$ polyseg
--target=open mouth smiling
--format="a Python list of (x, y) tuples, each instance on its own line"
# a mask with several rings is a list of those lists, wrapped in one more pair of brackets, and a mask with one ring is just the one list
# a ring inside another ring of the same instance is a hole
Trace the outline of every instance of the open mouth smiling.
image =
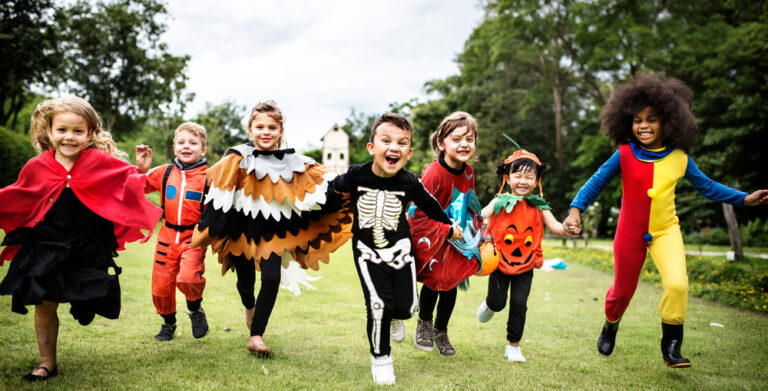
[(398, 157), (392, 156), (388, 156), (385, 158), (387, 163), (394, 166), (395, 165), (399, 162), (400, 158)]
[[(505, 256), (503, 252), (498, 252), (501, 254), (502, 258), (507, 264), (512, 265), (522, 265), (526, 264), (530, 261), (533, 254), (533, 252), (530, 253), (527, 259), (523, 262), (518, 263), (509, 261)], [(522, 253), (518, 247), (512, 254), (514, 256), (520, 256), (523, 254)]]

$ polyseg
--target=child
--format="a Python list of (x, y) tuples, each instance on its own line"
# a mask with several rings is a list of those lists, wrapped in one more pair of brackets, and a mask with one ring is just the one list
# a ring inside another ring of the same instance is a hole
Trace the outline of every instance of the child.
[[(352, 236), (349, 232), (351, 221), (348, 210), (328, 206), (326, 195), (328, 180), (336, 176), (309, 157), (297, 154), (293, 149), (279, 149), (284, 131), (282, 113), (273, 100), (257, 104), (252, 110), (247, 129), (253, 141), (228, 149), (221, 160), (208, 170), (210, 188), (205, 203), (209, 205), (204, 211), (193, 235), (192, 247), (210, 245), (213, 252), (218, 253), (223, 273), (233, 268), (237, 276), (237, 289), (245, 309), (245, 321), (251, 335), (245, 348), (261, 357), (269, 357), (273, 351), (263, 342), (263, 335), (276, 300), (281, 280), (281, 264), (285, 267), (294, 259), (304, 268), (310, 267), (317, 270), (319, 261), (328, 262), (328, 255)], [(254, 299), (255, 271), (261, 271), (261, 284), (258, 299)]]
[[(441, 356), (454, 356), (456, 352), (447, 335), (447, 326), (456, 302), (457, 286), (478, 270), (478, 260), (456, 248), (454, 242), (447, 242), (449, 227), (431, 220), (419, 209), (412, 210), (408, 220), (410, 225), (417, 271), (417, 280), (423, 284), (420, 294), (418, 322), (414, 338), (414, 347), (424, 351), (432, 351), (435, 344)], [(431, 136), (432, 147), (438, 158), (423, 169), (421, 180), (424, 186), (437, 200), (444, 211), (464, 229), (467, 225), (473, 226), (475, 232), (482, 225), (477, 217), (480, 210), (480, 204), (474, 191), (474, 178), (473, 169), (468, 163), (475, 151), (478, 124), (470, 114), (458, 111), (446, 117)], [(437, 304), (437, 312), (434, 327), (432, 322), (434, 309)], [(474, 230), (470, 229), (465, 234)]]
[[(40, 356), (40, 366), (22, 377), (28, 381), (46, 380), (57, 375), (56, 354), (59, 325), (57, 310), (59, 303), (70, 302), (70, 312), (81, 325), (88, 325), (96, 314), (112, 319), (118, 318), (121, 304), (118, 276), (121, 270), (113, 260), (114, 250), (123, 250), (126, 242), (148, 239), (162, 212), (145, 199), (143, 192), (145, 178), (138, 169), (115, 157), (126, 155), (117, 149), (109, 133), (101, 129), (101, 120), (91, 105), (81, 98), (70, 97), (44, 101), (34, 109), (30, 133), (35, 147), (40, 155), (30, 160), (22, 169), (16, 183), (0, 190), (0, 226), (7, 234), (2, 244), (7, 246), (0, 255), (0, 265), (6, 260), (13, 259), (8, 273), (0, 285), (0, 294), (12, 296), (12, 311), (27, 314), (26, 305), (35, 305), (35, 329)], [(146, 236), (141, 229), (150, 230)]]
[[(148, 172), (145, 193), (161, 191), (161, 204), (164, 210), (164, 223), (160, 228), (153, 265), (152, 284), (152, 298), (157, 312), (164, 320), (160, 330), (155, 339), (159, 341), (168, 341), (172, 339), (176, 328), (176, 287), (185, 295), (194, 338), (202, 338), (207, 334), (208, 326), (205, 311), (201, 308), (202, 294), (205, 286), (204, 269), (205, 248), (190, 246), (194, 226), (199, 221), (203, 208), (203, 195), (205, 194), (207, 161), (202, 157), (206, 152), (206, 142), (207, 134), (205, 128), (193, 122), (184, 122), (175, 130), (174, 143), (175, 163), (156, 167)], [(148, 167), (151, 162), (151, 150), (144, 145), (136, 146), (137, 163)]]
[[(408, 203), (412, 201), (430, 217), (450, 227), (451, 221), (443, 212), (439, 204), (426, 190), (415, 175), (402, 168), (412, 154), (411, 141), (413, 128), (409, 120), (398, 114), (386, 113), (374, 122), (367, 150), (374, 157), (372, 162), (353, 166), (333, 180), (333, 189), (338, 192), (350, 194), (354, 210), (353, 235), (353, 253), (365, 300), (367, 312), (367, 330), (370, 346), (373, 381), (378, 384), (396, 384), (389, 342), (391, 319), (408, 319), (417, 309), (417, 299), (414, 261), (412, 253), (409, 225), (405, 217)], [(447, 235), (453, 240), (461, 237), (461, 229), (454, 223), (453, 230)]]
[[(523, 332), (526, 318), (527, 302), (531, 287), (534, 268), (540, 268), (544, 262), (541, 247), (544, 225), (555, 235), (568, 236), (561, 223), (556, 220), (545, 200), (539, 196), (532, 194), (538, 184), (541, 195), (540, 183), (542, 172), (546, 168), (535, 155), (525, 150), (518, 150), (498, 165), (497, 174), (502, 177), (503, 183), (499, 194), (481, 212), (483, 217), (488, 220), (488, 228), (492, 238), (496, 253), (499, 257), (498, 268), (489, 275), (487, 296), (478, 309), (478, 321), (487, 322), (498, 312), (504, 308), (509, 287), (509, 312), (507, 324), (507, 344), (504, 354), (508, 361), (526, 362), (519, 345)], [(509, 185), (511, 193), (501, 194), (505, 183)]]
[(711, 200), (738, 205), (755, 205), (768, 203), (768, 190), (760, 190), (748, 195), (712, 181), (701, 173), (687, 153), (697, 140), (698, 128), (691, 110), (692, 93), (681, 81), (658, 74), (639, 74), (629, 79), (629, 83), (616, 88), (600, 115), (602, 126), (607, 135), (619, 148), (598, 170), (582, 188), (572, 202), (570, 213), (564, 223), (569, 229), (580, 227), (580, 213), (590, 205), (609, 182), (620, 172), (622, 177), (622, 203), (614, 243), (615, 281), (607, 293), (605, 307), (606, 320), (598, 340), (598, 351), (604, 355), (612, 354), (619, 322), (635, 291), (642, 266), (649, 250), (662, 279), (663, 293), (659, 308), (662, 320), (661, 350), (665, 364), (673, 368), (690, 367), (692, 363), (680, 354), (683, 337), (683, 327), (687, 303), (688, 284), (683, 244), (674, 204), (674, 190), (679, 179), (684, 176), (703, 195)]

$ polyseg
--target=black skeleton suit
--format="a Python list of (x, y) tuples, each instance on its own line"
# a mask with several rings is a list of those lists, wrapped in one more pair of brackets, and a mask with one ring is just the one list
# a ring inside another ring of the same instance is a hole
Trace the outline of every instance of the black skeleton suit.
[(375, 175), (372, 170), (372, 161), (364, 164), (351, 166), (346, 173), (335, 177), (332, 188), (338, 193), (350, 193), (354, 217), (352, 230), (355, 264), (362, 287), (367, 313), (367, 329), (371, 353), (375, 358), (390, 355), (390, 323), (392, 319), (407, 319), (418, 310), (418, 302), (415, 265), (411, 243), (410, 230), (406, 217), (411, 200), (432, 219), (450, 225), (451, 221), (433, 196), (425, 189), (416, 175), (404, 169), (392, 177), (384, 178)]

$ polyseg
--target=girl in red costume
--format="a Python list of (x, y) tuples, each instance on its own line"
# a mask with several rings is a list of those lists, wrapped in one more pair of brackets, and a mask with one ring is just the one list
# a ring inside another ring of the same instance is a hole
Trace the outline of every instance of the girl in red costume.
[(661, 276), (663, 293), (659, 307), (662, 323), (661, 351), (665, 364), (674, 368), (691, 367), (691, 362), (680, 354), (683, 337), (683, 327), (687, 304), (688, 283), (683, 243), (674, 203), (675, 186), (683, 176), (703, 195), (713, 201), (750, 206), (768, 203), (768, 190), (759, 190), (749, 195), (722, 185), (706, 177), (696, 166), (688, 153), (697, 141), (698, 127), (691, 111), (692, 93), (681, 81), (658, 74), (637, 74), (627, 84), (617, 87), (600, 115), (603, 130), (619, 149), (598, 170), (582, 188), (572, 202), (570, 214), (564, 223), (569, 230), (580, 226), (580, 213), (590, 205), (609, 182), (620, 173), (622, 177), (622, 203), (614, 243), (614, 281), (606, 296), (605, 308), (606, 320), (597, 343), (598, 351), (606, 356), (612, 353), (620, 320), (635, 291), (640, 273), (648, 250)]
[[(436, 344), (440, 355), (453, 356), (456, 352), (447, 335), (447, 326), (456, 302), (457, 286), (478, 270), (478, 261), (473, 254), (465, 254), (457, 248), (455, 242), (448, 242), (450, 226), (432, 220), (423, 211), (414, 208), (409, 215), (408, 221), (410, 225), (417, 270), (417, 280), (422, 283), (419, 302), (419, 316), (413, 344), (418, 350), (431, 351)], [(477, 220), (480, 204), (474, 191), (474, 172), (468, 162), (475, 153), (478, 124), (467, 112), (454, 112), (445, 118), (431, 137), (431, 145), (438, 158), (424, 168), (421, 178), (423, 185), (437, 200), (446, 213), (470, 235), (473, 230), (466, 230), (466, 225), (472, 225), (476, 232), (482, 224)], [(401, 320), (396, 320), (391, 335), (398, 343), (405, 336)], [(437, 309), (434, 326), (432, 320), (436, 305)]]
[[(481, 215), (486, 219), (495, 254), (498, 258), (498, 268), (489, 275), (487, 295), (478, 310), (478, 321), (487, 322), (506, 305), (507, 294), (509, 291), (509, 312), (507, 324), (507, 342), (504, 354), (508, 361), (526, 362), (519, 345), (524, 330), (527, 308), (527, 301), (531, 288), (534, 268), (539, 268), (543, 265), (542, 242), (544, 225), (555, 235), (568, 236), (563, 226), (554, 216), (549, 205), (541, 196), (541, 176), (546, 166), (542, 164), (535, 154), (521, 149), (506, 158), (497, 168), (497, 174), (501, 176), (503, 181), (499, 194), (482, 210)], [(505, 184), (509, 185), (510, 193), (500, 193), (504, 190)], [(539, 195), (533, 194), (538, 184)]]
[[(145, 177), (137, 168), (119, 159), (127, 155), (117, 149), (109, 133), (102, 130), (99, 116), (91, 106), (82, 98), (70, 97), (45, 101), (37, 106), (33, 114), (30, 132), (34, 146), (40, 154), (23, 167), (16, 183), (0, 190), (0, 226), (7, 234), (2, 244), (7, 246), (0, 255), (0, 265), (6, 260), (13, 260), (8, 273), (0, 285), (0, 294), (12, 295), (12, 311), (23, 314), (27, 313), (26, 305), (35, 305), (34, 323), (40, 356), (40, 367), (22, 377), (29, 381), (44, 380), (57, 375), (56, 352), (59, 323), (57, 312), (59, 303), (70, 302), (70, 312), (81, 325), (88, 325), (97, 314), (113, 320), (119, 316), (120, 306), (119, 268), (112, 258), (115, 250), (123, 250), (126, 242), (148, 239), (162, 212), (144, 198)], [(149, 230), (145, 236), (141, 229)]]

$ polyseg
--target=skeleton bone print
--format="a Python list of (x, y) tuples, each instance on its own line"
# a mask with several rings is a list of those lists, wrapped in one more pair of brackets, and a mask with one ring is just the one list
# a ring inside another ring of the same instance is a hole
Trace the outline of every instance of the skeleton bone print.
[(403, 209), (403, 205), (398, 196), (404, 196), (406, 192), (400, 191), (392, 191), (376, 189), (360, 186), (357, 190), (362, 193), (357, 202), (358, 224), (358, 229), (373, 228), (373, 233), (374, 245), (378, 248), (386, 248), (389, 244), (385, 237), (385, 230), (393, 231), (397, 229), (400, 215)]

